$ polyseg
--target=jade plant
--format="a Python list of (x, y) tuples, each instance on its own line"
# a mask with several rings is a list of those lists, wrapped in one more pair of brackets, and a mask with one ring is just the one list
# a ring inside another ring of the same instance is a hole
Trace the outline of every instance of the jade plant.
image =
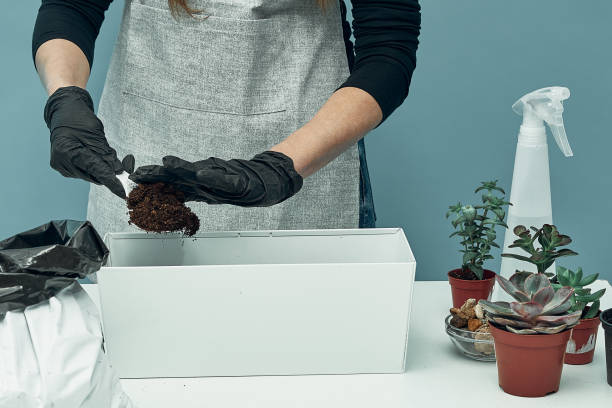
[[(523, 225), (519, 225), (514, 228), (513, 232), (518, 237), (509, 248), (520, 248), (530, 256), (511, 253), (503, 253), (501, 257), (507, 257), (512, 258), (530, 263), (536, 266), (538, 273), (545, 273), (550, 277), (553, 275), (545, 272), (555, 261), (558, 258), (568, 256), (579, 255), (572, 250), (565, 248), (559, 249), (559, 247), (566, 246), (572, 242), (570, 236), (559, 234), (555, 225), (545, 224), (540, 228), (530, 227), (534, 234)], [(536, 239), (541, 246), (536, 248), (534, 244)]]
[(452, 225), (456, 230), (449, 237), (460, 236), (462, 248), (460, 251), (463, 255), (462, 270), (466, 272), (471, 271), (477, 279), (482, 280), (484, 276), (484, 262), (494, 257), (490, 255), (491, 247), (500, 247), (495, 241), (497, 237), (495, 229), (500, 225), (506, 228), (504, 206), (511, 204), (505, 200), (505, 191), (497, 185), (497, 180), (484, 182), (475, 190), (475, 194), (484, 191), (482, 198), (482, 204), (474, 205), (462, 205), (460, 202), (450, 207), (445, 217), (448, 218), (453, 214)]
[(556, 275), (552, 281), (552, 286), (557, 290), (563, 287), (570, 287), (574, 289), (574, 292), (570, 299), (571, 303), (570, 311), (575, 312), (581, 312), (581, 319), (589, 319), (597, 316), (600, 308), (600, 299), (605, 292), (605, 288), (592, 293), (590, 288), (584, 288), (592, 283), (598, 278), (599, 274), (595, 274), (583, 276), (582, 268), (579, 267), (575, 272), (567, 268), (557, 266), (556, 271)]
[(509, 280), (497, 275), (497, 280), (502, 289), (514, 298), (516, 302), (492, 302), (480, 299), (479, 303), (486, 312), (486, 317), (489, 322), (514, 333), (521, 334), (555, 334), (573, 327), (578, 324), (582, 313), (581, 311), (571, 311), (572, 304), (571, 300), (575, 290), (570, 287), (562, 287), (555, 290), (547, 277), (542, 273), (516, 272)]

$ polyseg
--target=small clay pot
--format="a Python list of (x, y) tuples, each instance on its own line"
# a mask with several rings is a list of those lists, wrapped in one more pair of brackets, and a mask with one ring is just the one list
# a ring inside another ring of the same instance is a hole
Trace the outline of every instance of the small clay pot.
[(499, 385), (508, 394), (525, 397), (541, 397), (549, 394), (558, 391), (562, 372), (566, 347), (571, 335), (571, 330), (566, 330), (557, 334), (520, 335), (503, 330), (491, 325), (491, 333), (494, 339), (498, 372)]
[(458, 308), (462, 306), (467, 299), (473, 298), (477, 300), (483, 299), (490, 300), (495, 282), (495, 273), (489, 270), (484, 270), (483, 280), (467, 280), (456, 278), (450, 275), (454, 272), (460, 272), (462, 269), (456, 269), (448, 272), (448, 277), (451, 288), (452, 296), (452, 301), (453, 307)]
[(607, 381), (610, 386), (612, 386), (612, 309), (608, 309), (605, 311), (601, 312), (600, 317), (605, 334), (606, 366), (607, 364)]
[(567, 346), (565, 358), (565, 364), (580, 365), (591, 363), (593, 359), (597, 336), (598, 329), (600, 322), (599, 316), (587, 319), (581, 319), (578, 325), (573, 328), (572, 334)]

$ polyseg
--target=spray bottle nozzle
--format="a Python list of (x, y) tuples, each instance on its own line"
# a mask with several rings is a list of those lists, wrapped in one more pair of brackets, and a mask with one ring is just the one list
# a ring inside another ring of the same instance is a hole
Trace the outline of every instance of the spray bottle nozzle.
[(515, 102), (512, 107), (515, 112), (523, 117), (523, 126), (530, 127), (541, 127), (544, 120), (549, 126), (557, 144), (566, 157), (574, 156), (569, 144), (565, 130), (562, 116), (563, 110), (563, 106), (562, 101), (568, 99), (570, 95), (569, 89), (565, 87), (550, 87), (537, 90), (525, 95)]

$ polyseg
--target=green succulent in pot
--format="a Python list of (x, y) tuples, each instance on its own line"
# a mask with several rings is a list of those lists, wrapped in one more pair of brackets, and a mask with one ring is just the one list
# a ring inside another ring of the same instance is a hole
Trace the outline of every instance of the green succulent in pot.
[(550, 281), (543, 273), (517, 272), (509, 280), (497, 275), (497, 281), (501, 288), (515, 299), (515, 302), (492, 302), (480, 299), (479, 303), (485, 311), (487, 320), (498, 327), (517, 334), (555, 334), (573, 327), (578, 324), (582, 311), (571, 311), (572, 303), (571, 299), (575, 291), (570, 287), (561, 287), (555, 291)]
[[(536, 266), (538, 273), (543, 273), (554, 263), (557, 258), (568, 256), (578, 255), (575, 251), (566, 248), (560, 249), (558, 247), (567, 246), (573, 241), (569, 236), (560, 234), (556, 226), (548, 224), (544, 224), (541, 228), (531, 227), (533, 233), (523, 225), (516, 226), (513, 231), (518, 238), (508, 247), (513, 248), (520, 248), (530, 256), (511, 253), (505, 253), (500, 256), (512, 258), (530, 263)], [(535, 245), (536, 239), (540, 245), (537, 249)], [(553, 274), (546, 274), (550, 277)]]
[(475, 190), (475, 194), (484, 191), (481, 197), (482, 204), (474, 205), (464, 205), (460, 202), (449, 207), (446, 218), (455, 215), (451, 222), (455, 230), (449, 237), (459, 236), (462, 249), (459, 251), (463, 254), (462, 261), (462, 270), (472, 272), (478, 280), (482, 280), (484, 275), (484, 262), (494, 258), (490, 253), (492, 247), (500, 247), (495, 241), (497, 237), (495, 229), (500, 225), (506, 228), (504, 206), (511, 204), (505, 200), (505, 191), (497, 185), (497, 181), (485, 181)]
[(591, 289), (585, 287), (596, 281), (599, 276), (597, 273), (592, 275), (584, 276), (580, 267), (575, 271), (559, 266), (556, 269), (556, 275), (552, 280), (552, 285), (554, 289), (558, 290), (564, 287), (570, 287), (574, 289), (574, 292), (570, 299), (571, 303), (570, 311), (575, 312), (581, 312), (581, 319), (589, 319), (598, 316), (600, 305), (600, 298), (605, 294), (605, 289), (601, 289), (595, 292), (591, 293)]

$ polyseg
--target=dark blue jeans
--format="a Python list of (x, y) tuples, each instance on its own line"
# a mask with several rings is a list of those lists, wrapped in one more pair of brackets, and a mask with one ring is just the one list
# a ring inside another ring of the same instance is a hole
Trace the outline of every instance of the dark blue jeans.
[(358, 142), (358, 146), (360, 161), (360, 204), (359, 227), (362, 228), (375, 228), (376, 216), (373, 199), (372, 189), (368, 169), (364, 141), (363, 139)]

